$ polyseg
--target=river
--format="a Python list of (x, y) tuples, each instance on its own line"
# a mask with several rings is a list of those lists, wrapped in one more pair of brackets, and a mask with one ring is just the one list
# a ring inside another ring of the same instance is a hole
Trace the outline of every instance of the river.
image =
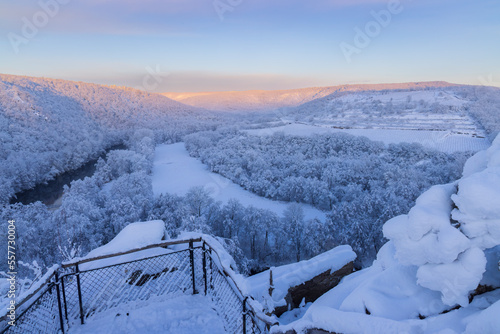
[(96, 169), (95, 165), (99, 158), (105, 158), (108, 153), (113, 150), (126, 149), (125, 145), (120, 144), (111, 147), (97, 159), (93, 159), (77, 169), (65, 172), (58, 175), (52, 180), (45, 183), (41, 183), (32, 188), (15, 194), (15, 196), (10, 199), (10, 203), (13, 204), (17, 203), (28, 204), (40, 201), (52, 209), (54, 209), (60, 206), (65, 184), (69, 186), (72, 181), (76, 180), (80, 180), (93, 175)]

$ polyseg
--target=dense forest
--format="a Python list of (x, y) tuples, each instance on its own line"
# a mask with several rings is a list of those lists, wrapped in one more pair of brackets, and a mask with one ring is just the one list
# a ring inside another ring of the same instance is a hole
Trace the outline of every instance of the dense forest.
[[(16, 220), (18, 249), (20, 285), (30, 284), (52, 264), (79, 256), (109, 241), (124, 227), (133, 222), (154, 219), (162, 219), (171, 238), (183, 231), (200, 231), (221, 237), (244, 273), (252, 273), (271, 266), (308, 258), (340, 244), (350, 243), (358, 254), (359, 266), (369, 264), (384, 241), (380, 227), (389, 218), (407, 212), (419, 195), (434, 184), (446, 183), (459, 178), (465, 160), (471, 155), (467, 152), (450, 154), (427, 149), (417, 144), (385, 144), (364, 138), (338, 133), (300, 137), (277, 133), (271, 136), (251, 136), (243, 128), (257, 128), (280, 123), (282, 116), (290, 111), (247, 113), (220, 113), (187, 106), (158, 95), (130, 89), (46, 79), (27, 78), (1, 75), (0, 80), (0, 228), (6, 229), (8, 220)], [(155, 147), (159, 144), (183, 141), (190, 154), (199, 159), (212, 171), (220, 174), (257, 195), (290, 203), (281, 217), (271, 211), (243, 205), (235, 199), (225, 203), (216, 202), (204, 187), (193, 188), (184, 196), (168, 194), (154, 197), (151, 178)], [(15, 193), (52, 179), (57, 174), (74, 169), (99, 156), (107, 149), (118, 143), (124, 144), (125, 149), (111, 151), (97, 162), (94, 176), (75, 181), (65, 189), (60, 208), (50, 209), (39, 201), (28, 205), (7, 203)], [(457, 88), (459, 94), (474, 94), (463, 110), (482, 123), (490, 135), (498, 131), (498, 115), (492, 111), (498, 104), (497, 90)], [(303, 204), (309, 204), (327, 213), (326, 221), (304, 219)], [(6, 249), (0, 249), (0, 254), (6, 255)], [(301, 116), (308, 117), (307, 109)]]
[(210, 129), (224, 117), (213, 112), (209, 114), (204, 110), (186, 106), (157, 94), (152, 94), (128, 88), (114, 88), (91, 84), (57, 80), (0, 75), (0, 203), (5, 202), (16, 193), (52, 179), (57, 174), (80, 167), (89, 160), (97, 158), (104, 150), (117, 144), (136, 140), (132, 137), (136, 130), (147, 129), (154, 131), (153, 142), (175, 142), (180, 140), (185, 134), (203, 129)]
[(392, 217), (408, 211), (418, 196), (432, 185), (451, 182), (460, 176), (463, 164), (470, 154), (462, 152), (450, 154), (427, 149), (418, 144), (392, 144), (388, 146), (365, 138), (339, 133), (306, 137), (289, 136), (279, 132), (271, 136), (254, 136), (235, 130), (219, 130), (221, 131), (199, 132), (185, 137), (185, 145), (191, 155), (198, 158), (214, 172), (218, 173), (258, 195), (281, 201), (309, 204), (329, 213), (327, 222), (316, 227), (314, 222), (307, 223), (310, 232), (318, 235), (313, 237), (320, 246), (317, 252), (323, 251), (336, 244), (348, 243), (353, 246), (359, 257), (372, 259), (377, 250), (384, 242), (381, 233), (381, 224)]

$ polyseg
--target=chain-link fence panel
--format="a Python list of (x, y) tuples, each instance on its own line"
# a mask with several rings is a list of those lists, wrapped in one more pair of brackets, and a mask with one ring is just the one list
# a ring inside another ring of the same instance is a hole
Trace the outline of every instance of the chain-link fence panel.
[(207, 278), (208, 286), (207, 293), (211, 298), (214, 304), (216, 311), (223, 321), (225, 329), (228, 333), (262, 333), (248, 311), (245, 319), (245, 327), (243, 324), (243, 319), (244, 309), (243, 305), (244, 301), (243, 297), (238, 293), (236, 289), (223, 272), (215, 262), (213, 256), (213, 252), (207, 251)]
[[(36, 299), (17, 317), (16, 326), (5, 328), (4, 333), (61, 333), (61, 321), (65, 331), (96, 314), (112, 311), (128, 303), (159, 298), (163, 300), (194, 293), (207, 294), (212, 299), (214, 308), (222, 320), (227, 333), (261, 333), (252, 311), (245, 307), (246, 301), (236, 287), (236, 283), (225, 274), (216, 252), (203, 242), (203, 247), (194, 247), (191, 240), (189, 248), (151, 257), (95, 268), (99, 260), (70, 266), (55, 272), (55, 276), (37, 293)], [(63, 275), (58, 279), (58, 273)]]
[(192, 294), (192, 273), (189, 250), (183, 250), (177, 252), (86, 271), (76, 272), (64, 277), (65, 301), (65, 311), (70, 326), (95, 314), (107, 311), (125, 303), (140, 300), (147, 300), (155, 296), (161, 296), (165, 298), (172, 298), (184, 294)]
[(203, 250), (200, 248), (194, 248), (193, 251), (194, 265), (194, 269), (195, 285), (196, 293), (203, 294), (205, 293), (205, 277), (206, 271), (204, 270), (203, 261)]
[(47, 287), (45, 291), (42, 291), (39, 297), (22, 313), (18, 317), (15, 322), (15, 326), (10, 326), (3, 331), (3, 333), (14, 334), (31, 334), (60, 333), (60, 321), (58, 303), (57, 288), (52, 281)]

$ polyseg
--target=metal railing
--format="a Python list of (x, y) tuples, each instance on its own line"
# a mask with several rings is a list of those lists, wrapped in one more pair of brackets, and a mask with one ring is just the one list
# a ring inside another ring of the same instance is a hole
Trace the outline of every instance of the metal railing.
[[(209, 296), (228, 333), (263, 333), (271, 325), (264, 319), (259, 317), (233, 279), (217, 253), (207, 242), (200, 238), (195, 239), (166, 242), (121, 253), (65, 263), (57, 270), (33, 293), (18, 304), (24, 306), (24, 310), (18, 316), (14, 326), (9, 326), (3, 318), (2, 333), (65, 333), (73, 326), (84, 323), (98, 313), (107, 312), (130, 302), (152, 300), (165, 300), (188, 294), (202, 294)], [(151, 255), (128, 261), (121, 257), (154, 248), (157, 255)], [(111, 264), (107, 265), (103, 260), (114, 258)]]

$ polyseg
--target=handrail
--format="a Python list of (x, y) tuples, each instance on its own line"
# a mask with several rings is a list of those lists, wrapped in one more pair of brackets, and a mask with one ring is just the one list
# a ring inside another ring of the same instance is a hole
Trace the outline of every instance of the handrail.
[(133, 249), (128, 251), (99, 256), (90, 258), (79, 258), (71, 260), (72, 261), (63, 262), (61, 266), (62, 268), (66, 268), (74, 266), (77, 264), (81, 264), (100, 260), (115, 257), (129, 254), (145, 250), (154, 248), (165, 247), (175, 245), (188, 243), (192, 240), (194, 242), (200, 242), (204, 239), (201, 238), (193, 239), (170, 241), (148, 245), (148, 246)]
[[(248, 298), (254, 300), (254, 298), (243, 293), (240, 288), (236, 282), (227, 271), (223, 264), (222, 260), (216, 250), (205, 240), (203, 240), (217, 256), (218, 259), (223, 273), (226, 279), (230, 279), (231, 280), (233, 284), (230, 285), (234, 286), (241, 296), (242, 302), (245, 304)], [(253, 313), (257, 318), (268, 326), (272, 326), (278, 324), (275, 322), (270, 321), (270, 319), (265, 319), (261, 316), (260, 315), (261, 312), (257, 312), (253, 306), (253, 305), (249, 303), (250, 308)]]
[[(143, 247), (137, 248), (122, 252), (87, 258), (77, 258), (70, 261), (64, 262), (60, 265), (52, 269), (52, 273), (48, 274), (47, 278), (32, 292), (24, 298), (21, 302), (17, 303), (18, 308), (27, 302), (44, 289), (50, 288), (54, 284), (59, 284), (59, 280), (67, 275), (56, 278), (56, 282), (51, 282), (61, 268), (65, 269), (73, 266), (77, 266), (81, 264), (125, 255), (134, 253), (153, 248), (164, 248), (176, 245), (197, 243), (201, 242), (208, 246), (209, 256), (219, 261), (215, 261), (218, 269), (242, 302), (250, 307), (246, 312), (260, 321), (269, 328), (271, 326), (277, 324), (268, 317), (261, 315), (262, 311), (257, 311), (252, 303), (247, 302), (249, 299), (254, 300), (251, 296), (244, 294), (233, 276), (231, 268), (226, 268), (220, 254), (216, 250), (213, 246), (202, 237), (194, 238), (179, 240), (169, 241), (153, 244)], [(0, 320), (6, 320), (6, 313)], [(27, 311), (31, 305), (26, 308)]]
[[(45, 288), (49, 288), (50, 287), (50, 283), (52, 279), (55, 275), (59, 267), (51, 270), (54, 271), (42, 282), (44, 283), (38, 283), (39, 285), (40, 286), (26, 296), (20, 301), (16, 303), (16, 310), (21, 310), (21, 306), (31, 299), (43, 289)], [(0, 316), (0, 322), (7, 321), (8, 312)], [(21, 314), (22, 314), (26, 311), (22, 309)]]
[(17, 308), (18, 308), (24, 304), (25, 302), (29, 300), (34, 296), (40, 291), (47, 286), (55, 275), (56, 272), (53, 272), (45, 281), (44, 283), (40, 285), (37, 289), (27, 296), (21, 301), (18, 303), (17, 304)]

